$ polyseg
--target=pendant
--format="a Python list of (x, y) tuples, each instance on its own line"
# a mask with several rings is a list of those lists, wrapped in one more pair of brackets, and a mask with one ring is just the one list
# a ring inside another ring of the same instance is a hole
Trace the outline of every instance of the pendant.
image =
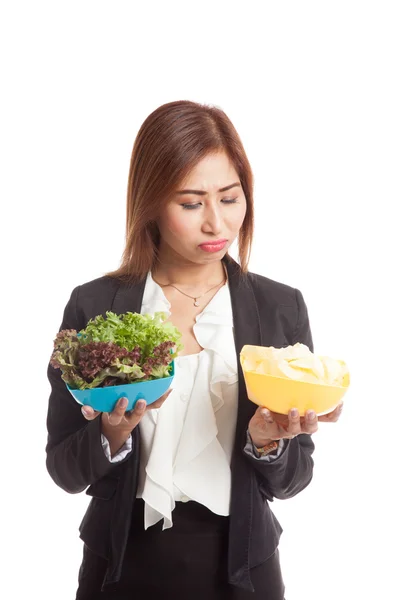
[(197, 299), (194, 299), (194, 306), (197, 307), (199, 306), (199, 302), (198, 304)]

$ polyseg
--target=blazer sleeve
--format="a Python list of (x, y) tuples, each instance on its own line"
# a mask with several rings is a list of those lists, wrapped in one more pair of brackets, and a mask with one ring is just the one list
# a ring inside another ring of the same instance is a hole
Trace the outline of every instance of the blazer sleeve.
[[(290, 440), (285, 440), (285, 445), (281, 454), (271, 462), (260, 461), (257, 457), (243, 452), (261, 478), (263, 489), (271, 501), (275, 497), (282, 500), (293, 497), (307, 487), (312, 480), (314, 463), (312, 456), (315, 448), (314, 442), (309, 434), (301, 434)], [(299, 342), (308, 346), (311, 352), (314, 352), (313, 343), (307, 308), (302, 294), (299, 290), (295, 289), (297, 317), (291, 344)]]
[[(68, 493), (79, 493), (98, 480), (108, 474), (122, 462), (128, 459), (134, 449), (121, 461), (114, 463), (109, 461), (103, 449), (101, 437), (101, 414), (92, 421), (87, 421), (81, 411), (81, 407), (71, 395), (61, 377), (61, 370), (51, 366), (49, 361), (47, 375), (51, 388), (48, 404), (47, 421), (46, 469), (56, 484)], [(79, 332), (87, 323), (80, 323), (78, 318), (79, 286), (73, 289), (69, 300), (65, 308), (62, 322), (59, 331), (63, 329), (75, 329)]]

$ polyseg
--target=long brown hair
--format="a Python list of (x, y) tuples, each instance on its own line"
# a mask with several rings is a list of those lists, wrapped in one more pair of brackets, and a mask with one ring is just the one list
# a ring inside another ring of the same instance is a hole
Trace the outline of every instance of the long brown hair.
[(116, 270), (104, 275), (133, 283), (143, 279), (155, 265), (159, 241), (159, 233), (155, 220), (178, 187), (198, 162), (210, 153), (225, 151), (238, 174), (246, 199), (246, 214), (238, 236), (239, 264), (242, 274), (247, 273), (254, 229), (253, 174), (241, 140), (231, 121), (221, 109), (213, 106), (182, 100), (164, 104), (151, 113), (142, 124), (136, 137), (131, 156), (127, 194), (127, 203), (125, 245), (120, 267)]

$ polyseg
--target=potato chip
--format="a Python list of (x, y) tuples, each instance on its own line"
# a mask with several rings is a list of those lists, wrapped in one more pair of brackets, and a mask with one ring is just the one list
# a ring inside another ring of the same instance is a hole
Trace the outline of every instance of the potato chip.
[(307, 346), (300, 343), (283, 348), (267, 347), (246, 345), (242, 349), (241, 353), (243, 369), (246, 371), (278, 377), (282, 377), (298, 381), (330, 385), (342, 386), (345, 378), (348, 373), (348, 367), (344, 361), (325, 356), (318, 356), (311, 352)]

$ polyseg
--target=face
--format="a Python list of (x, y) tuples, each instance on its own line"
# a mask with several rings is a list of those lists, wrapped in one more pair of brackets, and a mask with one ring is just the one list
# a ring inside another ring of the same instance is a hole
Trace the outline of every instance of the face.
[(204, 264), (222, 259), (239, 232), (246, 213), (246, 199), (236, 171), (225, 153), (210, 154), (200, 161), (181, 185), (157, 221), (160, 233), (160, 255), (178, 262)]

